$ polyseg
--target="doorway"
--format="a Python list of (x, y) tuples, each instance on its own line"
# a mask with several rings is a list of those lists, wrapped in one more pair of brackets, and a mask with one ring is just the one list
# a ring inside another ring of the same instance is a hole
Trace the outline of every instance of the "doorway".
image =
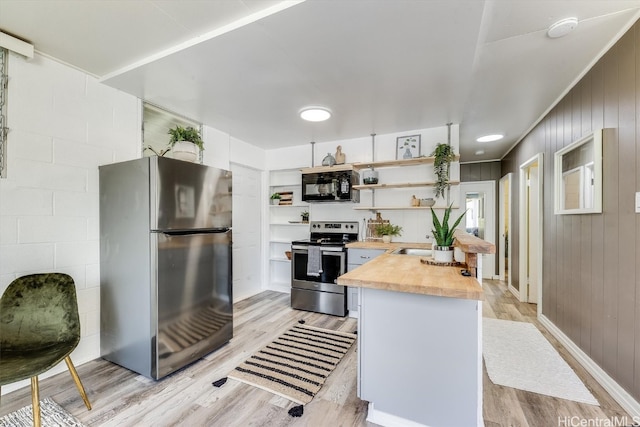
[(511, 253), (510, 236), (512, 201), (512, 180), (513, 174), (509, 173), (500, 179), (499, 184), (499, 254), (499, 267), (498, 274), (500, 280), (507, 283), (508, 289), (512, 292), (516, 291), (512, 284), (512, 276), (513, 276), (511, 264)]
[(542, 199), (543, 191), (543, 178), (542, 174), (543, 160), (543, 154), (539, 153), (520, 166), (519, 183), (519, 275), (519, 301), (537, 304), (538, 315), (541, 313), (542, 281), (542, 250), (543, 244), (542, 239), (543, 203)]
[[(463, 220), (467, 232), (495, 245), (496, 240), (495, 231), (495, 181), (478, 181), (474, 182), (464, 182), (460, 184), (460, 188), (463, 204), (467, 211)], [(482, 278), (491, 279), (495, 278), (496, 274), (496, 258), (494, 254), (482, 254)]]

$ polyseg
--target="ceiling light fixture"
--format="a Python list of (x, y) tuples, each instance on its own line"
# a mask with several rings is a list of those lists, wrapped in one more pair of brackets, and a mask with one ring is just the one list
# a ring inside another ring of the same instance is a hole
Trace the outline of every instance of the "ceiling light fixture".
[(332, 116), (331, 110), (325, 107), (317, 106), (309, 106), (301, 109), (299, 113), (301, 118), (308, 121), (317, 122), (328, 120)]
[(578, 19), (574, 17), (570, 17), (558, 21), (550, 26), (547, 32), (547, 36), (550, 38), (559, 38), (565, 36), (578, 26)]
[(491, 134), (493, 135), (488, 135), (477, 138), (476, 142), (490, 142), (499, 140), (503, 138), (505, 136), (502, 134)]
[(477, 150), (475, 153), (475, 155), (482, 155), (486, 152), (483, 150)]

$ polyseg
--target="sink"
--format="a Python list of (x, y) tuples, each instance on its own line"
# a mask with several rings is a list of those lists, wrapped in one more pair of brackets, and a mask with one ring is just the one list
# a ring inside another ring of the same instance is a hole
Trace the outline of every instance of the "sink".
[(391, 254), (420, 256), (428, 257), (432, 257), (432, 253), (431, 249), (413, 248), (398, 248), (391, 252)]

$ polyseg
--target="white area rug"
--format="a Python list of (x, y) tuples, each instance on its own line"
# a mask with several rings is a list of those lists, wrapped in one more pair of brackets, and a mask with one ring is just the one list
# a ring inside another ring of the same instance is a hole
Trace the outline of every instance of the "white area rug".
[[(40, 401), (41, 419), (41, 427), (85, 427), (77, 419), (67, 412), (50, 398), (47, 398)], [(32, 405), (29, 405), (0, 418), (0, 427), (33, 427), (32, 409)]]
[(599, 405), (597, 401), (570, 367), (537, 328), (533, 324), (488, 318), (483, 318), (483, 352), (485, 363), (489, 378), (496, 384), (583, 403)]

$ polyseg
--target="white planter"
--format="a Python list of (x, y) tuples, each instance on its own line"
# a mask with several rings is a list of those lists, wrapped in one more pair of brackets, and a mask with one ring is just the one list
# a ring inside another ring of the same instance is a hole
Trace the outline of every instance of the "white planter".
[(391, 241), (391, 236), (389, 235), (383, 235), (382, 237), (382, 241), (385, 243), (390, 243)]
[(279, 205), (280, 201), (280, 199), (270, 199), (271, 206), (272, 205)]
[(172, 148), (173, 158), (185, 161), (193, 162), (197, 162), (199, 149), (196, 145), (190, 142), (186, 141), (179, 141), (174, 144)]
[(449, 263), (453, 262), (454, 254), (453, 247), (449, 247), (437, 246), (433, 245), (433, 258), (436, 262)]

